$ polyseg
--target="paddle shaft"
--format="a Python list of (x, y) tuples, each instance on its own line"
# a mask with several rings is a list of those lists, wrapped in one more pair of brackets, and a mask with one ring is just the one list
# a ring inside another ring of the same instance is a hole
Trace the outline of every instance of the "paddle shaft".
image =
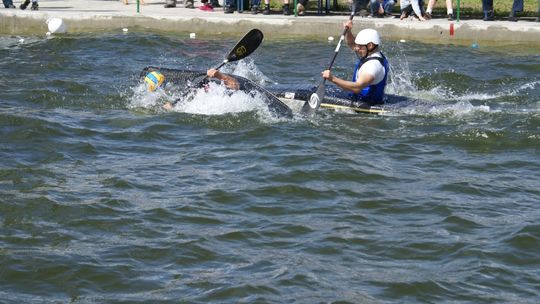
[[(308, 115), (312, 114), (319, 108), (321, 103), (323, 100), (325, 93), (325, 87), (326, 77), (320, 84), (315, 92), (311, 96), (309, 100), (305, 102), (303, 106), (301, 111), (304, 115)], [(347, 32), (348, 28), (345, 28), (342, 33), (339, 40), (337, 45), (333, 56), (328, 68), (330, 71), (336, 59), (338, 54), (341, 47), (342, 42), (345, 40), (345, 36)], [(349, 20), (352, 20), (354, 18), (355, 10), (355, 6), (353, 5), (351, 13)]]
[[(345, 38), (345, 35), (348, 29), (344, 29), (344, 30), (336, 47), (335, 50), (333, 57), (329, 65), (328, 70), (331, 70), (336, 59), (342, 44)], [(353, 8), (353, 12), (349, 18), (349, 20), (352, 20), (354, 16), (354, 10)], [(324, 79), (322, 83), (322, 85), (324, 85), (327, 79)]]
[[(342, 44), (345, 38), (345, 36), (348, 30), (348, 28), (345, 28), (342, 33), (340, 37), (340, 39), (335, 49), (335, 51), (332, 59), (329, 65), (328, 70), (332, 70), (331, 69), (336, 59)], [(353, 6), (351, 14), (349, 18), (349, 21), (353, 20), (355, 12), (355, 8)], [(324, 82), (327, 80), (325, 79), (322, 81)]]
[(227, 63), (230, 62), (228, 60), (224, 60), (220, 65), (215, 68), (217, 70), (218, 70), (222, 67)]

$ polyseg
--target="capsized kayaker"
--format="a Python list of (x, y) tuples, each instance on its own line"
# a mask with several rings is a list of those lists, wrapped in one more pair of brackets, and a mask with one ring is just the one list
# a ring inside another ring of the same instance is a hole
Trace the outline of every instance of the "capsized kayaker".
[[(209, 79), (216, 79), (221, 81), (223, 85), (229, 89), (234, 90), (239, 90), (240, 86), (239, 82), (234, 78), (226, 74), (221, 73), (216, 69), (210, 69), (205, 73)], [(163, 106), (164, 109), (170, 110), (174, 107), (174, 103), (166, 102)], [(199, 84), (207, 90), (208, 88), (208, 81), (204, 81)], [(150, 84), (149, 90), (153, 91), (154, 90)], [(161, 81), (158, 86), (158, 87), (162, 85), (164, 81)], [(146, 81), (149, 83), (151, 82)], [(154, 72), (148, 74), (154, 73)]]

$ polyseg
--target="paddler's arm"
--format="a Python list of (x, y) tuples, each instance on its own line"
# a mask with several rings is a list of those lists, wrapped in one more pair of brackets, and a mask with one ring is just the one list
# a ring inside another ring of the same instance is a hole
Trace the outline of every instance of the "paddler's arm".
[(172, 110), (174, 107), (173, 103), (167, 101), (167, 102), (164, 103), (162, 107), (166, 110)]
[[(219, 70), (214, 69), (210, 69), (206, 71), (209, 78), (214, 78), (223, 81), (223, 82), (227, 88), (235, 90), (238, 90), (240, 86), (236, 79), (228, 75), (223, 74), (218, 71)], [(163, 106), (164, 109), (169, 110), (173, 109), (173, 108), (176, 103), (166, 102)]]
[(239, 89), (239, 84), (236, 80), (236, 79), (228, 75), (223, 74), (218, 71), (219, 70), (213, 69), (209, 69), (207, 72), (207, 76), (210, 78), (214, 78), (223, 81), (226, 87), (230, 89), (237, 90)]
[(357, 94), (361, 92), (364, 88), (368, 86), (373, 82), (375, 78), (373, 75), (365, 73), (359, 75), (357, 81), (355, 82), (344, 80), (340, 78), (333, 75), (330, 70), (326, 70), (322, 72), (322, 77), (335, 84), (345, 90), (353, 92)]
[(355, 38), (353, 34), (352, 35), (352, 30), (353, 24), (352, 20), (348, 20), (348, 21), (344, 23), (344, 28), (347, 29), (345, 33), (345, 39), (347, 43), (348, 46), (352, 49), (354, 49), (355, 44), (354, 42)]

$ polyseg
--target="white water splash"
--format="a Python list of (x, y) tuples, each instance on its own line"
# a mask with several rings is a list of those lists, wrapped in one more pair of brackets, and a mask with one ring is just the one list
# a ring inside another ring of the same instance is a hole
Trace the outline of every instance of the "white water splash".
[(242, 91), (230, 91), (223, 85), (211, 82), (207, 90), (202, 88), (196, 90), (192, 96), (194, 98), (186, 98), (187, 101), (177, 103), (173, 110), (193, 114), (216, 115), (220, 115), (228, 113), (236, 113), (253, 111), (257, 110), (262, 100), (255, 100), (255, 98)]
[[(433, 71), (427, 72), (427, 75), (421, 75), (414, 69), (410, 68), (406, 53), (403, 50), (402, 46), (398, 43), (395, 53), (390, 71), (389, 82), (386, 93), (404, 97), (411, 102), (407, 101), (405, 106), (399, 108), (398, 113), (421, 113), (425, 115), (467, 115), (471, 113), (498, 112), (503, 111), (522, 112), (526, 113), (537, 110), (533, 105), (533, 108), (520, 106), (518, 111), (516, 102), (520, 96), (529, 94), (540, 88), (540, 81), (537, 77), (526, 83), (518, 83), (503, 85), (494, 89), (481, 91), (475, 91), (474, 87), (470, 87), (467, 91), (458, 90), (458, 92), (442, 83), (438, 86), (423, 90), (418, 88), (415, 83), (415, 79), (419, 77), (427, 77), (431, 74), (441, 73), (435, 66)], [(457, 73), (452, 69), (445, 72), (452, 73)]]
[(467, 101), (474, 100), (484, 100), (497, 99), (510, 96), (516, 96), (523, 92), (523, 91), (535, 89), (536, 86), (540, 86), (540, 81), (533, 81), (528, 83), (522, 84), (516, 87), (512, 87), (501, 90), (497, 92), (494, 92), (490, 94), (486, 93), (471, 93), (456, 97), (457, 100)]
[(490, 107), (486, 105), (473, 105), (470, 101), (477, 100), (487, 100), (493, 97), (486, 94), (467, 94), (459, 96), (450, 89), (440, 86), (435, 87), (428, 90), (420, 90), (414, 86), (411, 74), (408, 70), (407, 62), (405, 60), (402, 67), (397, 73), (395, 69), (391, 70), (392, 83), (388, 87), (388, 93), (409, 98), (410, 102), (392, 112), (410, 115), (443, 115), (460, 116), (469, 115), (473, 113), (484, 113), (490, 111)]
[[(141, 82), (137, 86), (133, 87), (133, 95), (128, 106), (133, 109), (137, 108), (152, 109), (161, 111), (166, 109), (162, 108), (167, 102), (178, 101), (170, 111), (193, 114), (210, 115), (222, 115), (232, 113), (255, 112), (258, 119), (264, 122), (274, 122), (281, 119), (271, 112), (266, 105), (266, 98), (261, 93), (255, 92), (231, 91), (221, 84), (216, 82), (210, 82), (207, 90), (201, 88), (194, 91), (187, 96), (181, 94), (179, 89), (169, 86), (159, 89), (154, 92), (148, 92), (145, 84)], [(262, 84), (267, 83), (272, 81), (260, 71), (252, 59), (248, 58), (225, 66), (221, 70), (222, 72), (239, 76), (246, 78), (256, 83)]]
[[(141, 83), (133, 88), (133, 93), (128, 107), (134, 109), (147, 109), (159, 111), (173, 111), (173, 112), (214, 116), (229, 114), (236, 114), (246, 112), (254, 112), (256, 117), (262, 122), (271, 123), (282, 120), (271, 112), (266, 105), (266, 100), (264, 96), (258, 92), (232, 91), (221, 84), (216, 82), (210, 82), (207, 89), (201, 88), (195, 90), (186, 96), (180, 93), (172, 87), (165, 89), (159, 89), (154, 92), (148, 92), (145, 84)], [(178, 101), (172, 109), (166, 110), (163, 105), (173, 101)]]
[(486, 105), (480, 105), (476, 106), (467, 101), (461, 101), (456, 103), (450, 104), (438, 104), (434, 103), (430, 104), (426, 103), (413, 104), (412, 106), (406, 106), (395, 110), (391, 112), (409, 115), (445, 116), (460, 117), (472, 115), (480, 113), (487, 113), (491, 112), (491, 108)]
[(246, 78), (258, 84), (263, 85), (267, 83), (275, 83), (262, 72), (251, 58), (247, 58), (237, 62), (236, 64), (231, 64), (226, 66), (223, 71), (227, 73), (232, 74)]
[(147, 87), (144, 83), (140, 82), (137, 86), (133, 87), (133, 94), (130, 99), (128, 107), (132, 109), (140, 108), (149, 109), (160, 108), (167, 102), (174, 100), (174, 96), (169, 92), (163, 89), (159, 89), (153, 92), (148, 91)]

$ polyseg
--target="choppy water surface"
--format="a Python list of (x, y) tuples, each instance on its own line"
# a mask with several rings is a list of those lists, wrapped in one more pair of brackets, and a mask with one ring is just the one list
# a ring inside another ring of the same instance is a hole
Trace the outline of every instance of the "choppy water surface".
[[(199, 303), (392, 303), (397, 302), (536, 303), (540, 296), (540, 156), (540, 54), (525, 47), (497, 48), (386, 42), (384, 48), (393, 65), (390, 93), (408, 97), (411, 105), (385, 116), (320, 111), (316, 117), (283, 119), (274, 116), (258, 101), (240, 95), (224, 96), (218, 89), (168, 113), (159, 107), (167, 96), (144, 93), (137, 76), (146, 65), (204, 69), (217, 65), (239, 37), (202, 37), (191, 40), (185, 35), (173, 36), (129, 33), (55, 37), (0, 37), (0, 303), (72, 302), (77, 303), (164, 302)], [(320, 71), (328, 64), (334, 47), (325, 41), (267, 40), (247, 61), (228, 65), (225, 70), (245, 76), (263, 84), (318, 84)], [(350, 75), (353, 54), (343, 47), (334, 70), (339, 75)]]

